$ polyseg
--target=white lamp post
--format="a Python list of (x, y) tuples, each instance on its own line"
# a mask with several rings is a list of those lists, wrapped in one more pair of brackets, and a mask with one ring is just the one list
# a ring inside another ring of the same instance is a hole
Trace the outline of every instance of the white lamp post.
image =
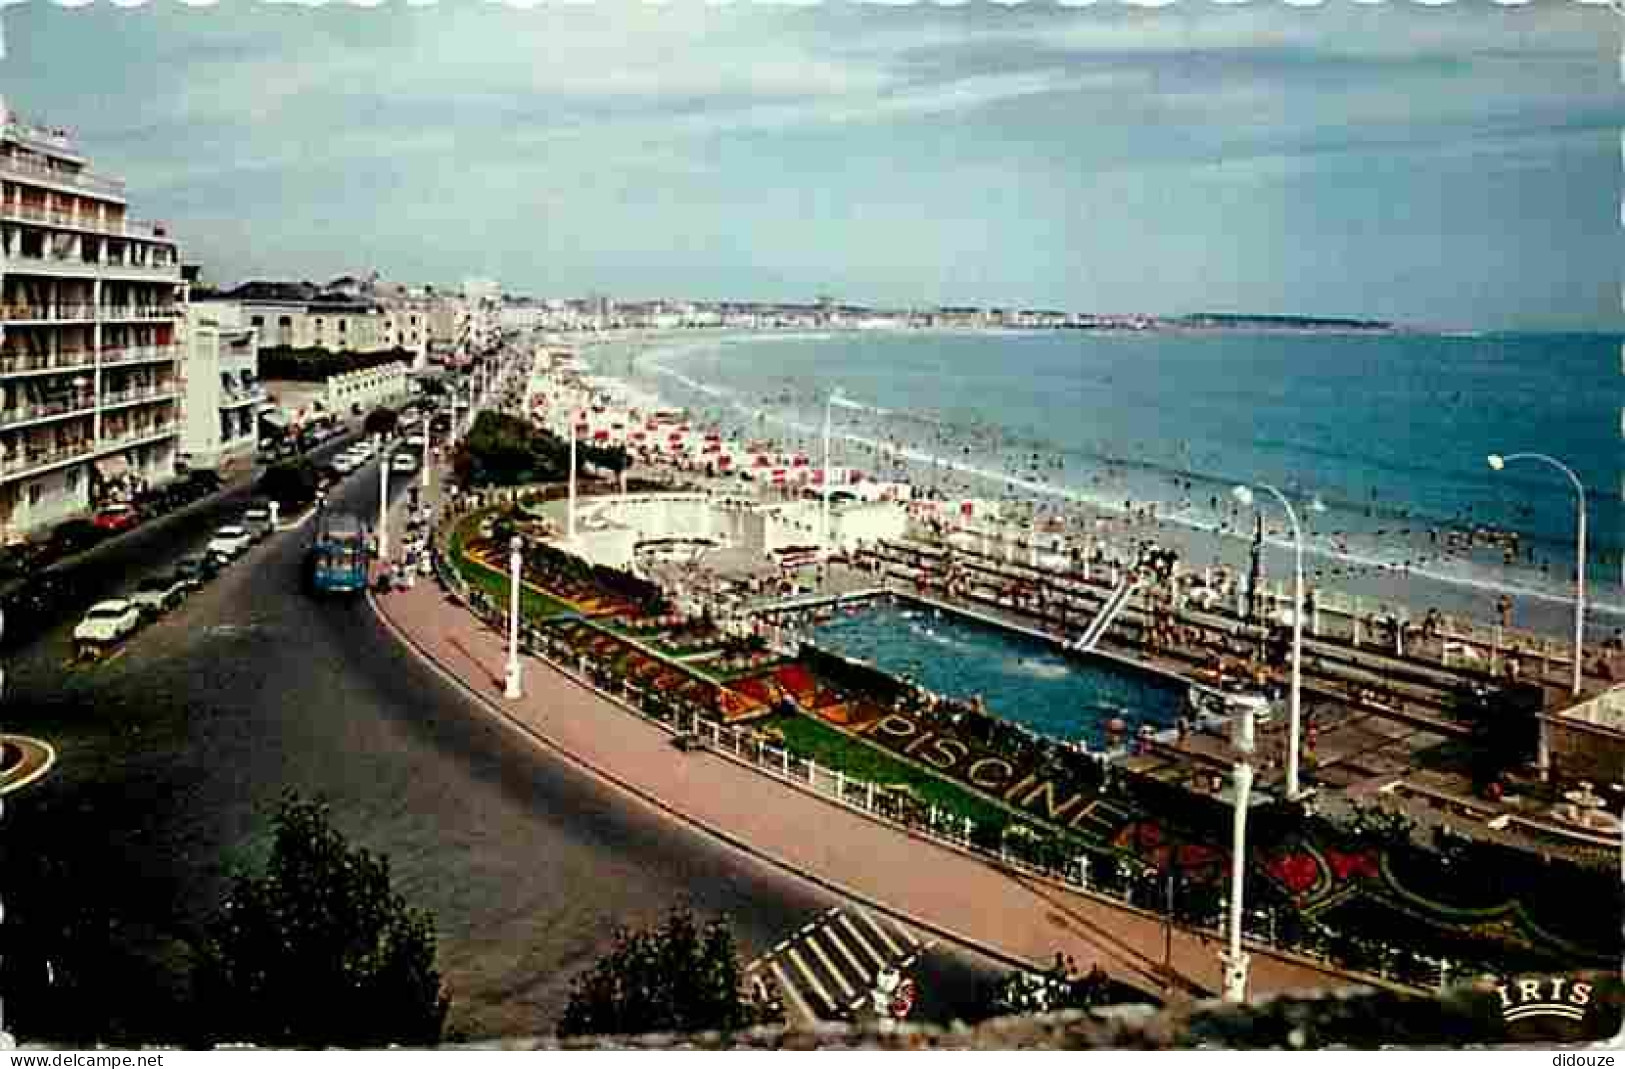
[[(1292, 664), (1291, 669), (1286, 798), (1293, 802), (1301, 796), (1299, 777), (1299, 753), (1300, 745), (1302, 634), (1304, 597), (1303, 542), (1301, 527), (1290, 503), (1282, 493), (1272, 486), (1261, 484), (1262, 488), (1272, 494), (1286, 511), (1294, 533), (1295, 557)], [(1253, 491), (1247, 486), (1237, 486), (1233, 492), (1236, 499), (1244, 504), (1251, 505), (1254, 499)]]
[(432, 435), (432, 419), (425, 417), (423, 421), (423, 440), (421, 486), (424, 491), (428, 491), (431, 484), (431, 449), (430, 442)]
[(378, 457), (380, 478), (379, 483), (378, 536), (378, 555), (381, 566), (387, 566), (389, 551), (388, 522), (388, 493), (389, 463), (383, 452), (384, 438), (380, 435), (375, 435), (374, 440)]
[(1223, 997), (1230, 1002), (1245, 1002), (1250, 956), (1242, 949), (1242, 924), (1244, 900), (1246, 860), (1246, 830), (1253, 774), (1250, 758), (1254, 748), (1254, 712), (1251, 706), (1244, 703), (1236, 715), (1233, 738), (1236, 760), (1233, 772), (1234, 800), (1231, 887), (1229, 897), (1228, 932), (1226, 948), (1220, 956), (1223, 967)]
[(823, 434), (823, 478), (821, 516), (821, 548), (823, 556), (826, 560), (831, 552), (830, 540), (831, 532), (830, 518), (832, 487), (831, 451), (832, 433), (832, 410), (837, 405), (844, 407), (862, 407), (846, 399), (837, 386), (831, 390), (827, 398)]
[[(1486, 458), (1492, 470), (1501, 471), (1507, 462), (1526, 459), (1540, 461), (1553, 466), (1566, 475), (1575, 488), (1577, 496), (1577, 581), (1575, 602), (1572, 694), (1578, 698), (1582, 690), (1587, 515), (1585, 488), (1576, 474), (1568, 467), (1552, 457), (1538, 453), (1517, 453), (1503, 456), (1494, 453)], [(1543, 751), (1541, 764), (1544, 771), (1545, 764)]]
[(510, 542), (511, 553), (510, 558), (511, 581), (509, 650), (506, 671), (505, 698), (518, 700), (522, 695), (521, 664), (519, 656), (519, 623), (520, 615), (522, 556), (522, 539), (516, 535)]
[(569, 457), (567, 523), (567, 535), (569, 543), (573, 546), (576, 538), (576, 498), (577, 494), (576, 471), (577, 464), (576, 453), (576, 413), (572, 412), (567, 415), (569, 426)]

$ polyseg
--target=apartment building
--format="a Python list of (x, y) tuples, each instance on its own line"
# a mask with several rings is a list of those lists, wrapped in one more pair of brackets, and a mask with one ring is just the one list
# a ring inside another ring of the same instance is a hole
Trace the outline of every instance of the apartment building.
[(183, 421), (179, 447), (181, 456), (192, 468), (221, 468), (234, 460), (253, 459), (257, 448), (258, 434), (257, 415), (267, 396), (258, 376), (258, 342), (256, 330), (244, 323), (241, 305), (229, 302), (196, 302), (187, 307), (184, 355)]
[(176, 243), (162, 225), (131, 219), (123, 181), (90, 172), (84, 155), (65, 131), (33, 125), (10, 112), (0, 99), (0, 537), (14, 538), (49, 526), (145, 485), (158, 484), (174, 476), (179, 434), (180, 343), (185, 295)]

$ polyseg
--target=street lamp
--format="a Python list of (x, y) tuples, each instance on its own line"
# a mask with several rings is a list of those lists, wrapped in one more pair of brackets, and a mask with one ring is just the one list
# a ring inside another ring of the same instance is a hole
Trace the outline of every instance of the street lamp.
[(423, 428), (423, 441), (421, 483), (422, 488), (426, 493), (430, 488), (431, 482), (430, 469), (431, 453), (430, 442), (432, 435), (432, 418), (426, 417), (422, 420)]
[(505, 698), (516, 699), (522, 697), (521, 664), (519, 657), (519, 630), (522, 558), (522, 539), (516, 535), (510, 541), (510, 559), (511, 581), (509, 647), (506, 675)]
[(1233, 740), (1237, 760), (1233, 770), (1234, 799), (1231, 887), (1229, 897), (1228, 936), (1226, 948), (1221, 954), (1223, 969), (1223, 996), (1227, 1002), (1245, 1002), (1250, 956), (1242, 949), (1242, 930), (1246, 861), (1246, 830), (1253, 774), (1250, 759), (1254, 749), (1254, 710), (1250, 704), (1242, 703), (1234, 721)]
[[(1292, 662), (1291, 668), (1286, 798), (1294, 802), (1302, 795), (1299, 779), (1299, 754), (1300, 742), (1302, 636), (1304, 608), (1304, 576), (1303, 561), (1304, 547), (1302, 533), (1296, 514), (1287, 498), (1277, 489), (1267, 484), (1260, 484), (1261, 488), (1273, 495), (1286, 511), (1294, 533), (1295, 555)], [(1251, 488), (1243, 485), (1234, 488), (1233, 496), (1244, 505), (1253, 505), (1254, 494)]]
[(823, 435), (823, 488), (821, 518), (821, 549), (825, 559), (829, 558), (831, 528), (830, 517), (832, 486), (831, 451), (832, 429), (832, 411), (835, 406), (850, 408), (863, 408), (858, 404), (849, 400), (843, 395), (839, 387), (834, 387), (827, 396)]
[(378, 555), (381, 567), (387, 567), (389, 551), (388, 530), (388, 490), (389, 464), (383, 452), (384, 439), (382, 435), (374, 435), (374, 441), (378, 457), (380, 477), (378, 520)]
[(1575, 603), (1572, 695), (1578, 697), (1582, 690), (1583, 650), (1583, 637), (1585, 606), (1585, 581), (1587, 514), (1585, 488), (1576, 474), (1568, 467), (1552, 457), (1538, 453), (1519, 453), (1507, 455), (1491, 454), (1486, 458), (1490, 468), (1500, 472), (1509, 461), (1526, 459), (1540, 461), (1557, 468), (1572, 482), (1577, 494), (1577, 582)]
[(569, 426), (569, 453), (567, 531), (568, 542), (573, 547), (576, 539), (577, 461), (577, 436), (576, 432), (577, 412), (572, 411), (567, 414)]

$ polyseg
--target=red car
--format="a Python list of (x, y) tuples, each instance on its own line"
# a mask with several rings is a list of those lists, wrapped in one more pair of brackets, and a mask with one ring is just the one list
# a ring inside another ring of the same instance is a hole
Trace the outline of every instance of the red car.
[(131, 529), (140, 523), (140, 514), (131, 505), (113, 505), (101, 509), (94, 518), (93, 522), (96, 527), (111, 532), (121, 532)]

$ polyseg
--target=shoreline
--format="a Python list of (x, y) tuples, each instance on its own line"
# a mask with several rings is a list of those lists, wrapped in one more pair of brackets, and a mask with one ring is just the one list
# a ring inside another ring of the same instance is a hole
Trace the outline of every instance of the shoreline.
[[(923, 498), (931, 496), (932, 476), (949, 472), (995, 489), (1022, 492), (1065, 510), (1069, 538), (1083, 537), (1120, 547), (1148, 538), (1179, 551), (1188, 567), (1224, 566), (1246, 574), (1252, 537), (1226, 527), (1225, 520), (1185, 514), (1177, 503), (1154, 498), (1119, 500), (1115, 497), (993, 470), (984, 464), (944, 457), (917, 444), (899, 447), (864, 434), (836, 430), (831, 439), (844, 443), (846, 456), (831, 455), (842, 466), (873, 469), (877, 462), (894, 462)], [(1497, 619), (1497, 599), (1504, 594), (1514, 599), (1512, 626), (1554, 638), (1572, 638), (1574, 597), (1518, 581), (1391, 563), (1356, 546), (1348, 551), (1318, 543), (1311, 534), (1305, 537), (1305, 588), (1351, 596), (1376, 605), (1413, 607), (1418, 617), (1429, 608), (1488, 624)], [(733, 410), (741, 419), (764, 418), (791, 436), (814, 437), (818, 428), (746, 403), (725, 387), (704, 382), (668, 364), (711, 346), (829, 338), (829, 330), (762, 334), (717, 332), (704, 338), (664, 335), (571, 342), (594, 377), (614, 382), (640, 399), (656, 398), (665, 407), (695, 412), (692, 404), (677, 404), (637, 379), (639, 375), (668, 378)], [(1598, 582), (1587, 591), (1587, 642), (1601, 641), (1625, 624), (1625, 602), (1599, 599)], [(1263, 556), (1266, 585), (1291, 579), (1294, 544), (1289, 537), (1266, 533)], [(603, 346), (629, 347), (633, 378), (600, 372), (589, 354)], [(1321, 579), (1312, 576), (1316, 564), (1361, 569), (1361, 574)], [(933, 328), (929, 332), (968, 335), (1047, 332)], [(1266, 521), (1285, 523), (1272, 502), (1265, 502)], [(1053, 512), (1057, 507), (1019, 503), (1017, 509)], [(918, 418), (918, 414), (892, 413), (870, 406), (859, 406), (873, 413)], [(726, 437), (741, 440), (739, 428), (723, 426)], [(896, 334), (916, 331), (849, 331), (853, 334)], [(1150, 520), (1136, 518), (1153, 506)], [(948, 494), (937, 499), (953, 500), (966, 495)], [(1030, 532), (1031, 522), (1018, 525)]]

